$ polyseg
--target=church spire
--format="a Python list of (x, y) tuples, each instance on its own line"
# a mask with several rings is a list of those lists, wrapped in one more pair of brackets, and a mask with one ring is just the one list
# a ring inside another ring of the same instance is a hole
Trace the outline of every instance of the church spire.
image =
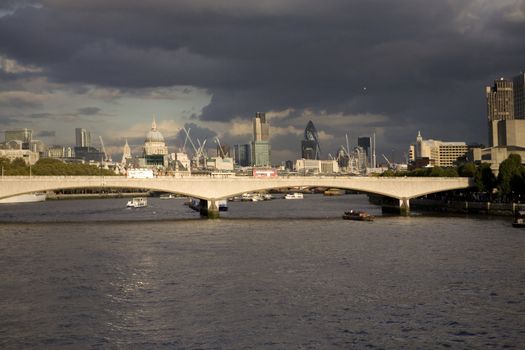
[(155, 114), (153, 114), (153, 117), (151, 130), (156, 131), (157, 127), (156, 125)]

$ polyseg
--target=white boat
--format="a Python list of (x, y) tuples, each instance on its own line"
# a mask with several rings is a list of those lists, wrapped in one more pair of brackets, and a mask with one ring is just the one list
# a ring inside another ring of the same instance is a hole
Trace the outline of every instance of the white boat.
[(169, 194), (161, 194), (159, 198), (162, 200), (172, 199), (176, 198), (176, 195), (171, 193)]
[(292, 194), (286, 194), (284, 198), (287, 199), (303, 199), (303, 194), (301, 193), (294, 193)]
[(0, 199), (0, 204), (19, 203), (41, 202), (46, 200), (47, 197), (46, 193), (40, 192), (34, 192), (36, 193), (31, 193), (14, 196), (6, 198)]
[(258, 194), (254, 194), (251, 198), (252, 201), (254, 202), (259, 201), (263, 201), (264, 199), (264, 197), (262, 195)]
[(134, 208), (146, 207), (147, 205), (147, 199), (144, 197), (136, 197), (131, 200), (127, 202), (127, 207)]
[(264, 200), (272, 200), (273, 198), (272, 194), (264, 194), (263, 196)]

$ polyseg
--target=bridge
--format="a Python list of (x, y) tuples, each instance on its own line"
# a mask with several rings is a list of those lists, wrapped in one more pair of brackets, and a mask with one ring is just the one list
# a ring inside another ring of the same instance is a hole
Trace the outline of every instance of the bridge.
[(176, 175), (142, 179), (129, 178), (121, 176), (5, 176), (0, 178), (0, 199), (21, 194), (54, 190), (85, 188), (123, 188), (142, 189), (179, 194), (200, 199), (207, 209), (207, 216), (212, 217), (218, 217), (217, 201), (239, 195), (246, 192), (253, 192), (280, 188), (305, 187), (321, 187), (347, 189), (389, 197), (398, 200), (400, 212), (408, 212), (410, 207), (409, 203), (410, 199), (433, 193), (466, 188), (474, 186), (472, 178), (408, 177), (356, 177), (334, 176), (289, 176), (266, 178), (218, 175), (210, 176), (188, 176)]

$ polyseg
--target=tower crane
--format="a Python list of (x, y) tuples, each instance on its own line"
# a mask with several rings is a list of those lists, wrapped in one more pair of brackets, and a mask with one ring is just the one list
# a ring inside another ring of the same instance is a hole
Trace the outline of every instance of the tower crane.
[(217, 135), (215, 138), (216, 144), (217, 142), (221, 155), (222, 153), (222, 158), (226, 158), (226, 156), (223, 149), (219, 139)]
[(99, 135), (99, 139), (101, 144), (102, 151), (104, 155), (104, 162), (111, 162), (112, 160), (111, 158), (106, 151), (105, 146), (103, 141), (102, 136)]

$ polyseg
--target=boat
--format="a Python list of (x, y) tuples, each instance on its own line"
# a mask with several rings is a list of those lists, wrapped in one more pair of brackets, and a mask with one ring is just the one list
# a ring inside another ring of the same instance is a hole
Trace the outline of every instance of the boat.
[(229, 202), (225, 199), (221, 200), (217, 200), (218, 206), (219, 211), (228, 211), (228, 206), (227, 202)]
[(137, 208), (146, 207), (147, 205), (147, 198), (143, 197), (136, 197), (129, 201), (128, 201), (126, 206), (132, 208)]
[(296, 193), (298, 192), (291, 194), (286, 194), (284, 198), (287, 199), (303, 199), (303, 194), (301, 193)]
[(265, 200), (263, 196), (259, 194), (254, 194), (251, 198), (252, 201), (255, 202), (259, 201), (263, 201)]
[(525, 228), (525, 211), (516, 211), (514, 220), (512, 224), (513, 227), (521, 228)]
[(365, 221), (371, 221), (375, 218), (373, 216), (367, 213), (362, 211), (357, 211), (351, 210), (349, 211), (344, 213), (342, 217), (342, 218), (346, 220)]
[(158, 197), (163, 200), (172, 199), (176, 198), (176, 195), (172, 193), (168, 193), (170, 194), (162, 194)]
[(268, 194), (264, 194), (263, 196), (264, 200), (272, 200), (273, 198), (272, 194), (266, 193)]
[(19, 195), (14, 196), (6, 198), (0, 199), (0, 204), (21, 203), (41, 202), (46, 200), (47, 198), (47, 194), (42, 192), (36, 192), (34, 193), (30, 193)]
[(346, 193), (345, 192), (345, 191), (341, 189), (334, 188), (330, 188), (330, 189), (324, 191), (323, 194), (326, 196), (340, 196)]

